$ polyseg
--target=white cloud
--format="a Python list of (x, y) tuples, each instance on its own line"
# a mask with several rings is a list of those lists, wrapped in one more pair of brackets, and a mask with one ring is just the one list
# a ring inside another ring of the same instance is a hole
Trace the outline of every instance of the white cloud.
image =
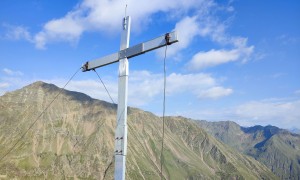
[(291, 127), (297, 125), (297, 127), (300, 127), (300, 100), (291, 101), (277, 100), (270, 100), (272, 101), (266, 100), (268, 101), (254, 101), (243, 104), (237, 107), (234, 112), (240, 119), (241, 122), (245, 121), (249, 123), (250, 124), (262, 124), (264, 125), (271, 124), (286, 128), (287, 127)]
[[(190, 70), (199, 70), (203, 68), (215, 66), (232, 61), (240, 61), (244, 63), (248, 61), (254, 50), (254, 46), (248, 46), (248, 39), (243, 37), (233, 36), (226, 33), (227, 26), (222, 22), (221, 22), (214, 16), (209, 13), (204, 11), (192, 17), (186, 17), (177, 23), (175, 28), (179, 33), (179, 38), (180, 42), (171, 46), (168, 51), (168, 55), (180, 55), (180, 50), (184, 49), (190, 45), (195, 38), (200, 37), (208, 37), (214, 42), (224, 46), (231, 46), (231, 50), (220, 49), (220, 50), (211, 49), (211, 50), (205, 52), (201, 51), (197, 53), (192, 57), (191, 61), (187, 63), (186, 67)], [(163, 54), (162, 49), (159, 53), (161, 57)]]
[[(105, 89), (101, 83), (101, 82), (97, 80), (88, 79), (86, 80), (73, 80), (67, 85), (66, 89), (73, 91), (81, 92), (86, 94), (92, 97), (112, 103)], [(117, 103), (117, 92), (118, 94), (117, 87), (117, 82), (111, 81), (102, 78), (105, 84), (105, 85), (109, 92), (114, 102)], [(66, 81), (65, 79), (51, 79), (49, 80), (42, 80), (45, 82), (54, 84), (60, 87), (62, 87), (65, 85)]]
[[(215, 99), (230, 95), (232, 90), (220, 86), (215, 78), (208, 74), (201, 73), (195, 74), (183, 74), (171, 73), (167, 78), (167, 87), (166, 91), (168, 96), (173, 96), (177, 94), (182, 93), (189, 94), (196, 97), (201, 98)], [(128, 101), (131, 106), (139, 107), (150, 103), (162, 95), (163, 91), (163, 74), (157, 74), (147, 71), (131, 71), (129, 78), (129, 82)], [(87, 80), (73, 80), (66, 88), (69, 90), (81, 92), (85, 93), (92, 97), (110, 102), (111, 101), (100, 81), (96, 80), (89, 79)], [(118, 89), (117, 79), (106, 77), (107, 78), (102, 78), (114, 101), (117, 102)], [(42, 80), (46, 82), (55, 84), (62, 87), (66, 81), (65, 79), (51, 79), (49, 80)]]
[[(188, 15), (175, 24), (175, 29), (178, 33), (179, 39), (179, 43), (174, 44), (169, 47), (168, 54), (171, 56), (176, 55), (183, 49), (187, 48), (192, 42), (194, 40), (199, 37), (209, 37), (213, 42), (218, 43), (224, 45), (231, 45), (237, 48), (243, 48), (247, 47), (247, 39), (240, 37), (232, 37), (226, 34), (226, 26), (215, 17), (209, 13), (211, 11), (199, 11), (197, 14), (191, 17)], [(209, 9), (216, 6), (211, 4), (205, 8)], [(163, 56), (163, 50), (159, 51), (159, 56)]]
[[(174, 30), (176, 30), (178, 34), (179, 40), (180, 38), (180, 43), (173, 44), (173, 45), (169, 47), (168, 51), (168, 55), (171, 56), (175, 55), (177, 53), (181, 50), (189, 46), (195, 36), (199, 35), (199, 29), (196, 16), (192, 17), (187, 16), (177, 23)], [(161, 54), (160, 55), (162, 56), (163, 51), (160, 51)]]
[[(184, 112), (177, 112), (177, 114), (196, 119), (215, 120), (232, 120), (244, 126), (263, 125), (271, 124), (283, 128), (290, 128), (295, 127), (300, 128), (300, 100), (290, 99), (268, 99), (264, 100), (261, 100), (245, 102), (235, 106), (220, 108), (209, 109), (201, 108), (194, 106), (197, 109), (187, 107), (181, 110)], [(173, 96), (181, 93), (190, 94), (202, 99), (207, 98), (213, 99), (223, 97), (232, 94), (233, 90), (229, 88), (222, 87), (215, 78), (208, 74), (201, 73), (193, 74), (182, 74), (172, 73), (167, 78), (167, 96)], [(129, 105), (132, 106), (139, 107), (153, 102), (154, 99), (162, 95), (163, 89), (163, 75), (152, 73), (148, 71), (134, 71), (130, 74), (129, 87)], [(111, 102), (102, 85), (98, 80), (88, 80), (72, 80), (66, 89), (85, 93), (95, 98)], [(12, 87), (19, 88), (35, 81), (23, 79), (21, 81), (19, 76), (12, 79), (1, 78), (3, 82), (0, 82), (0, 95), (7, 91)], [(105, 83), (115, 102), (117, 101), (117, 79), (113, 80), (109, 77), (102, 78)], [(53, 79), (51, 80), (42, 80), (46, 82), (55, 84), (61, 87), (66, 83), (66, 79)], [(171, 111), (169, 115), (174, 115)]]
[[(167, 84), (166, 91), (168, 96), (172, 96), (179, 93), (191, 94), (197, 97), (206, 98), (212, 98), (214, 99), (229, 95), (228, 89), (218, 86), (217, 80), (210, 75), (202, 73), (190, 74), (183, 74), (171, 73), (167, 78)], [(135, 105), (142, 105), (148, 103), (152, 100), (157, 96), (162, 94), (163, 90), (163, 74), (154, 74), (150, 72), (146, 71), (136, 71), (131, 74), (129, 85), (130, 90), (129, 95), (131, 101), (135, 102)], [(205, 94), (205, 92), (212, 88), (212, 92), (215, 87), (219, 91)]]
[(162, 91), (163, 79), (162, 74), (154, 74), (148, 71), (133, 71), (130, 73), (129, 80), (129, 100), (127, 101), (131, 102), (133, 106), (139, 106), (144, 105), (150, 102), (158, 95), (163, 92)]
[(24, 74), (22, 72), (18, 71), (14, 71), (10, 69), (6, 68), (5, 67), (2, 71), (7, 75), (12, 76), (21, 76)]
[(32, 38), (29, 32), (26, 27), (20, 26), (15, 26), (7, 24), (3, 24), (3, 27), (6, 28), (6, 33), (4, 37), (8, 39), (15, 40), (23, 40), (32, 41)]
[[(47, 43), (55, 41), (64, 41), (73, 42), (79, 39), (83, 32), (90, 31), (102, 31), (108, 33), (115, 32), (120, 29), (121, 19), (124, 15), (125, 7), (125, 2), (121, 3), (117, 0), (83, 0), (83, 3), (78, 4), (76, 8), (66, 14), (64, 17), (52, 20), (46, 23), (41, 31), (34, 36), (34, 40), (37, 48), (44, 48)], [(177, 14), (180, 12), (184, 13), (192, 9), (202, 8), (198, 11), (204, 10), (207, 7), (211, 0), (167, 0), (163, 1), (159, 0), (144, 1), (134, 0), (127, 0), (128, 5), (127, 12), (132, 17), (133, 25), (133, 30), (140, 31), (150, 20), (152, 15), (158, 12), (164, 12), (170, 14)]]
[(0, 89), (8, 88), (10, 86), (9, 83), (0, 83)]
[(214, 79), (211, 75), (202, 73), (188, 74), (181, 74), (171, 73), (167, 78), (168, 87), (167, 92), (172, 93), (179, 93), (187, 91), (194, 92), (192, 93), (196, 95), (202, 92), (202, 91), (214, 86), (217, 84), (216, 79)]
[(233, 93), (233, 90), (229, 88), (227, 88), (216, 86), (218, 87), (213, 87), (207, 90), (200, 93), (198, 97), (201, 98), (210, 98), (215, 99), (225, 96), (227, 96)]
[(34, 40), (35, 43), (37, 48), (44, 48), (45, 44), (49, 42), (56, 41), (64, 41), (73, 42), (77, 41), (83, 32), (84, 30), (84, 26), (79, 18), (81, 18), (76, 15), (76, 12), (72, 12), (67, 14), (64, 18), (60, 19), (52, 20), (45, 24), (43, 30), (35, 35)]
[(0, 82), (0, 96), (4, 94), (10, 86), (10, 84), (5, 82)]
[[(211, 11), (203, 11), (191, 17), (187, 16), (182, 19), (176, 24), (175, 29), (179, 35), (179, 43), (173, 45), (169, 47), (168, 55), (172, 56), (176, 55), (175, 59), (178, 59), (177, 56), (180, 56), (180, 50), (184, 49), (188, 47), (192, 44), (193, 40), (199, 37), (208, 37), (214, 42), (224, 46), (230, 46), (231, 50), (220, 49), (220, 50), (211, 49), (211, 50), (205, 52), (201, 51), (197, 53), (192, 57), (191, 61), (186, 64), (187, 69), (194, 71), (209, 67), (215, 66), (232, 61), (240, 61), (244, 63), (248, 61), (254, 50), (254, 46), (249, 46), (247, 38), (236, 36), (232, 36), (226, 33), (227, 27), (224, 22), (220, 22), (217, 17), (211, 14), (212, 9), (206, 8)], [(159, 55), (162, 57), (164, 54), (163, 50), (159, 50)], [(212, 4), (208, 7), (214, 7)]]
[(235, 106), (221, 108), (207, 109), (191, 109), (180, 114), (182, 115), (196, 119), (203, 120), (215, 121), (228, 120), (234, 121), (243, 126), (266, 125), (272, 125), (287, 129), (296, 127), (300, 129), (300, 100), (290, 99), (268, 99), (266, 100), (248, 101)]
[(213, 49), (209, 51), (205, 52), (199, 52), (193, 56), (190, 62), (186, 65), (188, 69), (193, 71), (195, 70), (199, 70), (205, 68), (211, 67), (226, 63), (233, 61), (242, 60), (244, 63), (253, 51), (253, 46), (249, 47), (244, 47), (238, 48), (231, 50), (225, 50), (223, 49), (219, 50), (215, 50)]
[(240, 56), (239, 52), (236, 50), (227, 51), (225, 50), (215, 50), (213, 49), (207, 52), (199, 52), (193, 56), (192, 60), (189, 62), (188, 67), (189, 70), (197, 70), (209, 67), (214, 66), (228, 62), (232, 61), (236, 61)]
[[(223, 62), (231, 61), (239, 60), (246, 61), (248, 56), (252, 53), (254, 47), (247, 47), (247, 38), (237, 37), (233, 37), (226, 34), (226, 26), (224, 22), (220, 22), (214, 13), (217, 9), (228, 12), (234, 10), (228, 2), (228, 7), (218, 8), (218, 5), (212, 0), (147, 0), (143, 1), (135, 0), (129, 0), (123, 3), (117, 0), (84, 0), (72, 10), (67, 13), (63, 17), (51, 20), (45, 23), (41, 31), (31, 36), (27, 29), (21, 26), (17, 27), (12, 27), (7, 36), (13, 39), (24, 39), (34, 43), (37, 48), (44, 49), (47, 44), (60, 41), (69, 42), (73, 44), (76, 43), (84, 32), (95, 31), (101, 31), (107, 33), (114, 33), (120, 29), (121, 19), (124, 15), (125, 7), (125, 3), (128, 3), (127, 14), (132, 16), (132, 29), (135, 31), (140, 31), (146, 28), (148, 23), (151, 22), (151, 15), (161, 12), (166, 13), (169, 18), (180, 19), (176, 24), (174, 29), (178, 31), (180, 42), (169, 47), (168, 55), (175, 56), (174, 59), (180, 59), (181, 55), (180, 50), (184, 49), (191, 45), (194, 39), (198, 37), (208, 37), (214, 42), (235, 46), (232, 50), (213, 50), (206, 52), (209, 54), (204, 54), (204, 52), (200, 52), (195, 55), (190, 63), (202, 68), (203, 64), (210, 66), (217, 65)], [(215, 58), (218, 52), (228, 55), (234, 55), (234, 57), (224, 57), (224, 59), (214, 59), (210, 62), (210, 54)], [(157, 52), (161, 57), (164, 54), (162, 49)], [(200, 62), (199, 58), (204, 59), (200, 56), (205, 56), (205, 60)]]
[(22, 75), (24, 74), (18, 71), (12, 71), (8, 69), (3, 69), (2, 72), (4, 72), (2, 76), (0, 76), (0, 95), (2, 95), (7, 92), (20, 88), (30, 83), (32, 82), (30, 81), (20, 78), (24, 76), (19, 75), (22, 74)]

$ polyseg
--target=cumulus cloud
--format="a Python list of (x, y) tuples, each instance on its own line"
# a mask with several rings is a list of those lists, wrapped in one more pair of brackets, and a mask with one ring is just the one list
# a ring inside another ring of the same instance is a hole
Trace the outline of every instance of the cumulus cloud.
[[(179, 52), (181, 50), (189, 46), (193, 40), (198, 34), (199, 36), (199, 30), (200, 30), (197, 22), (197, 18), (196, 16), (192, 17), (187, 16), (177, 23), (174, 30), (178, 33), (178, 36), (180, 40), (180, 43), (173, 44), (173, 45), (169, 47), (168, 54), (168, 55), (172, 56)], [(163, 56), (164, 51), (160, 51), (160, 56)]]
[[(83, 0), (78, 6), (69, 12), (63, 17), (49, 21), (44, 25), (42, 30), (35, 35), (33, 39), (37, 48), (44, 48), (47, 43), (55, 41), (64, 41), (73, 42), (79, 39), (83, 32), (90, 31), (100, 31), (108, 33), (115, 32), (120, 29), (121, 19), (124, 15), (125, 2), (123, 3), (118, 0)], [(163, 1), (157, 0), (146, 1), (132, 0), (128, 0), (127, 3), (129, 5), (127, 9), (128, 14), (132, 16), (133, 22), (133, 30), (138, 31), (142, 29), (150, 20), (152, 15), (159, 12), (162, 12), (170, 14), (178, 14), (180, 11), (183, 15), (188, 11), (193, 9), (200, 8), (200, 11), (207, 8), (208, 4), (211, 4), (211, 0), (167, 0)]]
[[(167, 76), (167, 87), (166, 91), (168, 96), (172, 96), (179, 93), (183, 93), (195, 95), (196, 97), (214, 99), (219, 98), (230, 95), (231, 93), (229, 89), (219, 86), (217, 80), (209, 74), (200, 73), (192, 74), (187, 74), (173, 73)], [(146, 71), (136, 71), (131, 74), (132, 78), (129, 82), (130, 91), (129, 96), (133, 102), (137, 105), (142, 105), (148, 103), (163, 92), (163, 74), (154, 74), (150, 72)]]
[[(208, 74), (201, 73), (195, 74), (189, 74), (171, 73), (167, 78), (167, 87), (166, 91), (168, 96), (172, 96), (181, 93), (185, 93), (190, 94), (202, 99), (205, 98), (211, 99), (215, 99), (230, 95), (232, 92), (232, 90), (227, 88), (221, 87), (218, 82), (215, 78)], [(147, 71), (131, 71), (129, 78), (129, 89), (128, 93), (129, 99), (128, 101), (131, 106), (142, 106), (147, 104), (155, 100), (158, 96), (162, 95), (163, 89), (163, 74), (158, 74)], [(106, 101), (111, 102), (107, 93), (102, 85), (98, 80), (83, 80), (82, 81), (76, 80), (71, 81), (67, 88), (69, 90), (82, 92), (87, 94), (94, 98), (101, 99)], [(118, 80), (108, 77), (106, 78), (102, 78), (114, 101), (117, 102), (118, 88)], [(63, 86), (66, 80), (60, 79), (55, 79), (53, 80), (43, 80), (46, 82), (55, 84), (59, 86)]]
[[(226, 49), (220, 49), (218, 50), (212, 49), (208, 51), (199, 51), (198, 53), (194, 54), (190, 61), (186, 65), (187, 69), (193, 71), (202, 70), (200, 69), (211, 67), (230, 62), (235, 61), (240, 61), (243, 63), (247, 62), (254, 51), (254, 46), (248, 46), (248, 39), (244, 37), (232, 36), (226, 32), (227, 27), (224, 23), (219, 21), (215, 16), (206, 11), (204, 11), (193, 16), (187, 16), (180, 20), (176, 25), (174, 30), (178, 32), (180, 43), (175, 44), (169, 47), (168, 55), (173, 56), (180, 56), (180, 51), (190, 46), (196, 38), (203, 37), (208, 37), (212, 41), (221, 45), (231, 47)], [(160, 50), (158, 55), (163, 56), (163, 50)], [(210, 7), (214, 7), (212, 4)]]
[[(81, 92), (86, 94), (94, 98), (107, 101), (108, 102), (113, 103), (109, 97), (105, 89), (99, 80), (87, 79), (85, 80), (73, 80), (67, 85), (66, 89), (73, 91)], [(109, 92), (114, 102), (117, 103), (117, 98), (118, 92), (117, 87), (117, 82), (112, 80), (109, 80), (102, 78), (105, 84), (105, 85)], [(63, 87), (67, 80), (63, 79), (50, 79), (48, 80), (42, 80), (45, 82), (54, 84), (60, 87)]]
[[(295, 127), (300, 128), (300, 99), (277, 99), (270, 99), (245, 102), (234, 106), (224, 106), (224, 108), (205, 109), (205, 108), (198, 109), (198, 106), (193, 106), (197, 109), (192, 108), (188, 108), (188, 110), (183, 110), (177, 114), (196, 119), (215, 120), (232, 120), (244, 126), (263, 125), (271, 124), (283, 128), (290, 128)], [(227, 96), (233, 93), (232, 89), (221, 86), (215, 78), (208, 74), (203, 73), (191, 74), (182, 74), (172, 73), (167, 78), (167, 96), (170, 97), (180, 93), (191, 94), (201, 99), (206, 98), (213, 99)], [(140, 107), (151, 102), (162, 94), (163, 90), (163, 74), (157, 74), (147, 71), (134, 71), (130, 74), (129, 83), (129, 105), (131, 106)], [(85, 93), (95, 98), (111, 102), (102, 85), (99, 81), (90, 79), (91, 80), (74, 80), (67, 86), (67, 90), (71, 90)], [(12, 86), (19, 88), (35, 81), (35, 80), (16, 80), (9, 79), (9, 84), (1, 78), (0, 87), (0, 96)], [(115, 102), (117, 102), (117, 79), (113, 80), (109, 77), (102, 78), (106, 85)], [(61, 87), (66, 83), (66, 79), (51, 79), (42, 81), (55, 84)], [(169, 112), (173, 115), (174, 115), (174, 112)]]
[(253, 51), (253, 47), (251, 46), (252, 47), (247, 47), (239, 48), (231, 50), (223, 50), (225, 49), (217, 50), (213, 49), (209, 51), (205, 52), (201, 51), (194, 55), (191, 60), (187, 65), (188, 70), (199, 70), (204, 68), (216, 66), (222, 64), (233, 61), (241, 60), (242, 59), (246, 60)]
[[(177, 54), (183, 49), (187, 48), (196, 38), (203, 37), (208, 37), (212, 41), (219, 44), (224, 45), (230, 45), (234, 47), (234, 48), (245, 49), (247, 48), (247, 38), (231, 36), (226, 33), (226, 29), (227, 27), (224, 23), (219, 21), (215, 16), (211, 14), (212, 8), (216, 6), (216, 4), (211, 4), (205, 7), (210, 11), (199, 11), (196, 15), (192, 16), (187, 16), (183, 17), (180, 21), (176, 23), (174, 30), (178, 32), (179, 40), (180, 38), (180, 43), (175, 44), (169, 47), (168, 54), (172, 56)], [(159, 54), (161, 56), (163, 55), (163, 51), (160, 51)]]
[(0, 83), (0, 89), (4, 88), (8, 88), (10, 85), (7, 83)]
[[(129, 84), (130, 91), (129, 94), (130, 99), (137, 105), (143, 105), (149, 102), (159, 95), (163, 93), (163, 74), (155, 74), (148, 71), (135, 71), (131, 73)], [(216, 83), (214, 78), (209, 75), (205, 74), (183, 74), (171, 73), (167, 78), (167, 87), (166, 91), (168, 96), (171, 96), (178, 93), (189, 93), (196, 94), (200, 91), (207, 88), (215, 85)], [(193, 79), (196, 81), (189, 81)]]
[(198, 97), (203, 98), (210, 98), (215, 99), (225, 96), (227, 96), (233, 93), (233, 90), (229, 88), (227, 88), (216, 86), (217, 87), (213, 87), (207, 90), (201, 92), (198, 96)]
[(196, 119), (203, 119), (212, 121), (229, 120), (234, 121), (243, 126), (266, 125), (274, 125), (283, 128), (300, 128), (300, 99), (290, 99), (292, 98), (282, 99), (275, 98), (273, 99), (269, 99), (245, 102), (238, 105), (224, 108), (204, 109), (198, 110), (192, 109), (188, 111), (180, 113), (182, 115)]
[(245, 123), (245, 125), (247, 121), (250, 124), (262, 124), (264, 125), (271, 124), (286, 128), (294, 126), (300, 124), (300, 113), (299, 109), (300, 105), (300, 100), (292, 100), (288, 101), (279, 99), (273, 99), (275, 100), (270, 100), (254, 101), (243, 104), (236, 107), (233, 113), (237, 115), (236, 116), (240, 117), (240, 121)]
[(84, 30), (83, 25), (75, 19), (74, 20), (71, 14), (69, 14), (63, 19), (52, 20), (45, 24), (43, 30), (35, 35), (34, 37), (34, 41), (37, 48), (41, 48), (41, 49), (45, 47), (46, 43), (53, 41), (64, 41), (73, 42), (77, 41)]
[(0, 82), (0, 95), (2, 95), (6, 92), (7, 88), (11, 87), (10, 86), (10, 84), (5, 82)]
[(0, 77), (0, 95), (2, 95), (7, 92), (21, 87), (29, 83), (27, 80), (22, 80), (21, 77), (23, 77), (23, 73), (19, 71), (15, 71), (7, 68), (5, 68), (0, 71), (1, 76)]
[[(244, 37), (232, 36), (225, 31), (227, 31), (227, 27), (224, 23), (219, 21), (216, 17), (208, 12), (203, 12), (191, 17), (188, 16), (182, 19), (176, 24), (175, 29), (179, 34), (180, 43), (172, 45), (169, 49), (168, 54), (172, 56), (178, 54), (181, 50), (186, 48), (192, 43), (195, 38), (204, 37), (208, 37), (212, 42), (217, 43), (221, 45), (231, 47), (226, 49), (220, 49), (218, 50), (212, 49), (208, 51), (199, 51), (198, 53), (194, 54), (190, 61), (186, 65), (187, 69), (193, 71), (215, 66), (233, 61), (240, 61), (243, 63), (247, 62), (254, 51), (254, 46), (248, 46), (248, 39)], [(158, 54), (163, 55), (162, 51)]]
[[(208, 37), (214, 42), (225, 45), (232, 45), (234, 49), (228, 50), (211, 50), (207, 52), (197, 52), (187, 66), (197, 65), (189, 70), (198, 70), (204, 67), (209, 67), (232, 61), (243, 60), (241, 61), (246, 62), (254, 47), (247, 45), (247, 39), (242, 37), (234, 37), (227, 34), (226, 31), (227, 26), (217, 18), (214, 12), (218, 9), (222, 9), (212, 0), (166, 0), (162, 1), (158, 0), (145, 1), (133, 0), (128, 0), (127, 14), (131, 15), (133, 23), (132, 31), (140, 31), (146, 28), (152, 17), (156, 13), (166, 13), (166, 16), (174, 20), (179, 19), (174, 28), (179, 34), (180, 42), (169, 47), (168, 54), (176, 59), (180, 59), (180, 51), (190, 46), (194, 39), (198, 37)], [(124, 15), (125, 2), (121, 2), (118, 0), (84, 0), (62, 17), (51, 20), (45, 23), (40, 31), (35, 34), (31, 35), (26, 28), (19, 26), (18, 27), (8, 26), (9, 31), (6, 36), (11, 39), (19, 40), (24, 39), (35, 44), (36, 48), (43, 49), (50, 43), (63, 41), (73, 44), (79, 41), (84, 32), (99, 31), (106, 33), (112, 33), (119, 32), (121, 19)], [(224, 8), (228, 13), (234, 10), (230, 5)], [(163, 50), (159, 50), (158, 55), (163, 56)], [(224, 58), (216, 57), (224, 55)], [(231, 11), (227, 11), (228, 7)]]
[(213, 49), (207, 52), (199, 52), (193, 56), (192, 60), (189, 62), (188, 67), (189, 70), (196, 70), (208, 67), (214, 66), (231, 61), (235, 61), (239, 58), (239, 54), (237, 50), (225, 51), (227, 50), (215, 50)]

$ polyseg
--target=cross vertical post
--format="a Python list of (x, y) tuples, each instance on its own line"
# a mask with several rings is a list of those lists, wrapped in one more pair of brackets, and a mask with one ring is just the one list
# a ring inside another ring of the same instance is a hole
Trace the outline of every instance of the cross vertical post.
[(104, 66), (114, 63), (119, 62), (118, 96), (117, 121), (117, 126), (115, 136), (115, 148), (114, 152), (115, 158), (115, 163), (114, 180), (125, 180), (126, 163), (127, 147), (127, 106), (128, 88), (128, 84), (129, 66), (128, 59), (165, 46), (178, 42), (178, 37), (176, 32), (171, 32), (153, 39), (149, 41), (135, 45), (136, 46), (129, 47), (130, 30), (130, 26), (131, 22), (130, 16), (128, 16), (123, 19), (122, 31), (121, 36), (120, 51), (101, 58), (86, 62), (82, 67), (83, 72), (89, 71)]
[[(119, 60), (119, 69), (118, 92), (118, 97), (117, 120), (117, 127), (115, 135), (115, 170), (114, 174), (115, 180), (124, 180), (125, 178), (126, 163), (127, 145), (127, 105), (128, 85), (129, 65), (127, 57), (125, 57)], [(130, 29), (130, 25), (131, 21), (129, 16), (123, 18), (123, 29), (121, 34), (121, 38), (120, 51), (121, 51), (129, 47)]]

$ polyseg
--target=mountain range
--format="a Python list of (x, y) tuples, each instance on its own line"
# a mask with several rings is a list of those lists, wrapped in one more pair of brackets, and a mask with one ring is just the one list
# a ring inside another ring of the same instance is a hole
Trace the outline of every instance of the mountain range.
[[(15, 91), (9, 92), (0, 97), (0, 178), (15, 179), (113, 179), (114, 163), (114, 135), (116, 124), (116, 105), (102, 101), (94, 99), (82, 93), (63, 90), (54, 85), (41, 82), (37, 82)], [(243, 145), (234, 144), (241, 149), (233, 148), (218, 140), (217, 136), (213, 135), (212, 131), (208, 132), (196, 121), (180, 117), (167, 117), (165, 123), (165, 134), (163, 158), (163, 173), (164, 179), (268, 179), (279, 179), (266, 165), (243, 153), (248, 152)], [(126, 172), (126, 179), (160, 179), (160, 155), (162, 131), (162, 118), (139, 109), (128, 107), (128, 148)], [(52, 105), (48, 107), (59, 92), (60, 94)], [(280, 153), (284, 149), (279, 149), (275, 153)], [(249, 155), (257, 153), (249, 150)]]
[(264, 127), (259, 125), (251, 127), (240, 127), (237, 123), (230, 121), (217, 122), (199, 121), (195, 121), (199, 126), (205, 129), (209, 133), (224, 143), (230, 146), (239, 152), (241, 152), (254, 158), (268, 167), (278, 176), (282, 179), (300, 179), (300, 134), (291, 133), (287, 130), (281, 129), (277, 127), (269, 125)]

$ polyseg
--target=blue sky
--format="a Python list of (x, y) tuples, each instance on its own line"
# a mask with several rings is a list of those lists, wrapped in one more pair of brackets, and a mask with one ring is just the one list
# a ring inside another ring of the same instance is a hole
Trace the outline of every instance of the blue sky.
[[(179, 115), (196, 119), (202, 119), (214, 121), (221, 120), (232, 120), (244, 126), (272, 124), (283, 128), (300, 128), (300, 10), (300, 2), (296, 0), (266, 0), (262, 1), (254, 0), (222, 0), (218, 1), (210, 0), (143, 0), (90, 0), (74, 1), (33, 0), (21, 1), (1, 0), (0, 5), (0, 95), (39, 80), (55, 84), (62, 87), (73, 73), (85, 62), (116, 52), (119, 48), (121, 27), (121, 21), (125, 13), (125, 4), (129, 5), (126, 13), (132, 17), (132, 27), (130, 45), (146, 41), (174, 30), (178, 30), (180, 42), (168, 47), (167, 58), (167, 106), (166, 111), (168, 115)], [(163, 48), (134, 58), (130, 59), (129, 96), (129, 105), (161, 115), (162, 111), (163, 79)], [(67, 89), (83, 92), (95, 98), (110, 101), (105, 91), (94, 72), (80, 72), (67, 87)], [(113, 64), (97, 70), (116, 102), (117, 91), (118, 64)]]

